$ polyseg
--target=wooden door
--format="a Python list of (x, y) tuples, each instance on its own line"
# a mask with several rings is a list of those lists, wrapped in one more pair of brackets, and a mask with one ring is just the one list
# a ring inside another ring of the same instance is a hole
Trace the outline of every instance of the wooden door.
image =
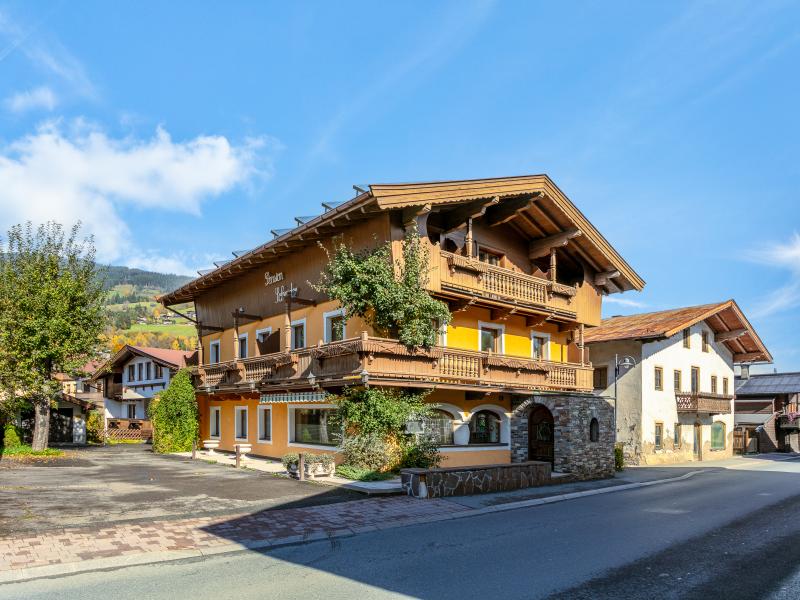
[(548, 462), (552, 465), (554, 464), (554, 437), (553, 433), (554, 423), (553, 417), (548, 408), (542, 405), (537, 405), (531, 411), (528, 421), (529, 453), (529, 460)]
[(702, 424), (694, 424), (693, 451), (694, 455), (698, 460), (702, 460)]

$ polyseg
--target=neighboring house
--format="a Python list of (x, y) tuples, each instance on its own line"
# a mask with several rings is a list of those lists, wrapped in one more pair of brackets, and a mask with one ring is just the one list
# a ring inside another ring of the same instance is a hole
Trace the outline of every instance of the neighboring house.
[(637, 315), (612, 317), (603, 321), (601, 326), (586, 331), (585, 338), (595, 370), (595, 392), (601, 396), (614, 398), (615, 357), (631, 356), (636, 362), (635, 367), (619, 373), (617, 389), (617, 441), (622, 443), (627, 462), (634, 464), (653, 464), (730, 457), (733, 452), (733, 429), (734, 365), (773, 361), (772, 357), (736, 303), (730, 301)]
[[(190, 352), (160, 348), (138, 347), (126, 345), (94, 373), (92, 381), (100, 386), (103, 392), (103, 400), (107, 431), (126, 437), (118, 431), (148, 432), (152, 430), (148, 416), (148, 410), (151, 399), (167, 387), (173, 375), (180, 369), (192, 364), (196, 352)], [(138, 435), (131, 433), (131, 437)]]
[(748, 366), (743, 365), (740, 376), (736, 376), (735, 422), (737, 433), (741, 434), (743, 451), (747, 453), (785, 451), (800, 452), (800, 372), (788, 373), (750, 374)]
[[(613, 413), (608, 400), (592, 395), (592, 367), (583, 349), (583, 329), (600, 324), (603, 295), (642, 288), (645, 283), (546, 175), (476, 180), (371, 186), (346, 202), (325, 204), (322, 215), (296, 218), (296, 228), (272, 231), (275, 238), (234, 258), (159, 299), (166, 306), (193, 302), (201, 335), (200, 365), (196, 380), (202, 438), (218, 440), (220, 449), (233, 450), (238, 443), (251, 443), (255, 455), (277, 457), (292, 451), (335, 452), (334, 433), (328, 425), (333, 407), (328, 396), (354, 385), (426, 390), (438, 416), (422, 425), (438, 439), (445, 467), (543, 460), (578, 477), (610, 476), (613, 472)], [(411, 351), (396, 340), (380, 338), (362, 319), (346, 320), (340, 306), (314, 288), (329, 258), (320, 246), (342, 241), (356, 251), (390, 242), (393, 261), (400, 259), (403, 236), (416, 229), (430, 258), (428, 293), (449, 304), (453, 319), (432, 349)]]

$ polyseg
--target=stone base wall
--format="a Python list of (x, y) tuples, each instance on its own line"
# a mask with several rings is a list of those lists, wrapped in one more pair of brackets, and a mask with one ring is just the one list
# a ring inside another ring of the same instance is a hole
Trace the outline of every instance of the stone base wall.
[(434, 498), (513, 490), (542, 485), (550, 484), (551, 468), (549, 463), (534, 461), (524, 463), (430, 469), (401, 469), (401, 480), (403, 488), (409, 495), (419, 498)]
[[(511, 459), (513, 464), (528, 461), (528, 414), (537, 405), (543, 405), (550, 410), (554, 421), (554, 463), (553, 468), (556, 472), (569, 473), (576, 479), (591, 479), (612, 477), (614, 473), (614, 455), (613, 408), (607, 400), (596, 396), (572, 394), (542, 395), (515, 398), (512, 402), (511, 433)], [(599, 441), (590, 441), (590, 423), (593, 418), (598, 419), (599, 431)]]

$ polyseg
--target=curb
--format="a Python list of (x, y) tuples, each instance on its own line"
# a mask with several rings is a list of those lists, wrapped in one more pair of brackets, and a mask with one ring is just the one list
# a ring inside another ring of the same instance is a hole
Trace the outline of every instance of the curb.
[(686, 480), (707, 470), (696, 470), (677, 477), (626, 484), (502, 504), (415, 519), (398, 520), (390, 523), (340, 529), (328, 532), (319, 531), (305, 535), (298, 535), (273, 541), (265, 540), (243, 543), (231, 543), (204, 549), (194, 549), (154, 552), (143, 554), (94, 559), (78, 562), (39, 566), (0, 572), (0, 585), (27, 581), (44, 578), (60, 577), (94, 571), (113, 570), (126, 567), (201, 558), (249, 550), (259, 550), (300, 545), (310, 542), (350, 537), (363, 533), (472, 517), (555, 503), (591, 496), (618, 492)]

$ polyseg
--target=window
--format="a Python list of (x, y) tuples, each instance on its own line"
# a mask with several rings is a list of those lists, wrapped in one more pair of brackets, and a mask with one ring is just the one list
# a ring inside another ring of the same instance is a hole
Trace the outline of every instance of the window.
[(726, 428), (724, 423), (717, 421), (712, 424), (711, 429), (711, 450), (724, 450), (725, 446)]
[(716, 395), (717, 391), (718, 383), (717, 376), (712, 374), (711, 379), (711, 393)]
[(342, 309), (330, 312), (324, 314), (324, 342), (327, 343), (339, 341), (343, 340), (345, 337), (345, 324), (344, 311)]
[(127, 404), (127, 418), (130, 419), (135, 419), (136, 417), (136, 405), (131, 403), (132, 404)]
[(238, 338), (238, 357), (243, 359), (248, 357), (248, 334), (241, 334)]
[(255, 331), (256, 339), (256, 348), (259, 355), (264, 355), (280, 351), (280, 341), (276, 338), (279, 336), (272, 336), (273, 331), (271, 326)]
[(210, 412), (210, 438), (220, 438), (220, 407), (211, 407)]
[(701, 339), (702, 343), (701, 344), (702, 352), (709, 352), (709, 348), (708, 333), (707, 331), (702, 331), (701, 334)]
[(127, 377), (128, 381), (134, 381), (135, 379), (135, 365), (131, 364), (132, 365), (128, 365), (128, 375)]
[(141, 381), (144, 379), (143, 375), (144, 367), (143, 363), (138, 363), (137, 366), (137, 380)]
[(608, 386), (608, 366), (603, 366), (601, 367), (595, 367), (593, 375), (594, 389), (599, 390), (605, 390)]
[(723, 389), (723, 395), (729, 395), (729, 381), (727, 377), (726, 377), (722, 379)]
[(303, 348), (306, 346), (305, 323), (305, 319), (297, 321), (291, 323), (291, 350)]
[(676, 393), (682, 391), (682, 370), (674, 370), (673, 374), (674, 380), (674, 390)]
[(221, 359), (220, 352), (220, 340), (215, 340), (210, 342), (209, 363), (214, 364), (219, 363)]
[(503, 337), (504, 327), (500, 325), (485, 324), (479, 322), (479, 335), (480, 351), (485, 352), (503, 353)]
[(84, 381), (83, 383), (82, 381), (82, 389), (83, 393), (90, 393), (91, 391), (91, 386), (89, 382), (88, 381)]
[(690, 336), (690, 328), (685, 328), (682, 333), (683, 339), (683, 347), (687, 349), (691, 347)]
[(654, 437), (655, 443), (655, 449), (659, 450), (662, 449), (663, 437), (663, 423), (655, 423), (655, 433)]
[(152, 363), (148, 361), (146, 364), (146, 374), (145, 379), (149, 381), (150, 380), (152, 380)]
[(247, 407), (235, 407), (235, 438), (238, 440), (248, 440), (248, 411)]
[(258, 409), (258, 441), (265, 442), (271, 441), (272, 426), (271, 419), (271, 408), (267, 406), (260, 406)]
[(163, 379), (163, 368), (161, 365), (157, 364), (155, 366), (155, 379)]
[(439, 446), (454, 444), (454, 437), (453, 418), (451, 414), (443, 410), (436, 410), (423, 421), (423, 431)]
[(500, 443), (500, 426), (501, 422), (499, 416), (494, 412), (487, 410), (483, 410), (474, 414), (471, 419), (469, 426), (470, 431), (469, 444), (475, 444)]
[(536, 332), (531, 332), (532, 348), (532, 358), (539, 360), (549, 360), (549, 336), (547, 335)]
[(674, 437), (673, 444), (676, 449), (682, 447), (682, 431), (680, 423), (676, 423), (674, 427)]
[(438, 330), (437, 339), (437, 345), (443, 347), (447, 347), (447, 338), (448, 328), (447, 324), (439, 323), (438, 320), (435, 324)]
[(599, 423), (596, 418), (592, 418), (590, 425), (589, 431), (590, 433), (589, 438), (591, 442), (595, 442), (599, 441)]
[(326, 445), (335, 445), (335, 430), (332, 423), (335, 409), (294, 409), (294, 420), (293, 437), (292, 441), (296, 443)]
[(663, 367), (654, 367), (654, 382), (655, 390), (659, 391), (663, 390)]
[(481, 247), (479, 247), (478, 253), (478, 257), (479, 261), (492, 265), (499, 266), (503, 255), (501, 253)]
[(699, 367), (691, 367), (691, 392), (695, 393), (699, 392), (699, 385), (700, 371)]

